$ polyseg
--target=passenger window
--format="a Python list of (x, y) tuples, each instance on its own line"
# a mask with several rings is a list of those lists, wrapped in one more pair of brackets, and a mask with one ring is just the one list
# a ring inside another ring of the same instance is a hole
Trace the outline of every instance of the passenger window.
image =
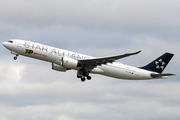
[(13, 41), (8, 41), (9, 43), (13, 43)]

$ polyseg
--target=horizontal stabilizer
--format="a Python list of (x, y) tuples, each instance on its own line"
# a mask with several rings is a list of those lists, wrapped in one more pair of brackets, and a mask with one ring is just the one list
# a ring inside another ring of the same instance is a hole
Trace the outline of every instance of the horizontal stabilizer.
[(168, 73), (160, 74), (156, 74), (152, 73), (151, 76), (153, 78), (161, 77), (166, 76), (172, 76), (176, 74), (173, 74)]

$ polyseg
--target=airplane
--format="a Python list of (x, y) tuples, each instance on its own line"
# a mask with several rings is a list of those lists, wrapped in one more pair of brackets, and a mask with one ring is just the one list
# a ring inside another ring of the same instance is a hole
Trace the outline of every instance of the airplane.
[(166, 73), (162, 73), (163, 71), (166, 67), (171, 59), (174, 55), (174, 54), (168, 52), (159, 57), (150, 63), (142, 67), (134, 67), (120, 63), (114, 62), (119, 59), (120, 59), (140, 53), (141, 51), (119, 55), (107, 57), (101, 57), (97, 58), (86, 55), (81, 54), (53, 47), (29, 41), (16, 39), (10, 39), (9, 41), (5, 42), (3, 42), (3, 46), (7, 48), (7, 49), (11, 51), (11, 53), (15, 55), (14, 60), (16, 60), (19, 55), (20, 55), (41, 60), (52, 63), (52, 69), (57, 71), (64, 72), (68, 71), (69, 70), (76, 70), (77, 72), (77, 78), (80, 78), (83, 83), (87, 78), (87, 80), (91, 80), (91, 76), (89, 75), (90, 73), (95, 74), (99, 74), (114, 78), (130, 80), (139, 80), (160, 79), (165, 79), (169, 76), (175, 75), (176, 74)]

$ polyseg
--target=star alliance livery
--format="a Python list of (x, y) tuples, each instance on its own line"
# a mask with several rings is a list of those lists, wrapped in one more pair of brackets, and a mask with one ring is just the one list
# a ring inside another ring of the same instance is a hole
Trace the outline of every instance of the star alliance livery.
[(52, 63), (52, 69), (58, 71), (65, 72), (72, 69), (77, 71), (77, 78), (80, 78), (83, 83), (86, 79), (90, 80), (91, 78), (90, 74), (88, 73), (99, 74), (119, 79), (136, 80), (158, 79), (163, 79), (168, 77), (166, 76), (171, 76), (175, 74), (166, 73), (162, 73), (171, 59), (174, 55), (175, 54), (167, 53), (163, 54), (163, 55), (156, 59), (154, 61), (143, 67), (138, 68), (122, 64), (123, 63), (117, 63), (115, 62), (116, 60), (140, 53), (142, 51), (140, 51), (133, 53), (129, 53), (121, 55), (106, 57), (97, 58), (77, 53), (61, 49), (56, 48), (41, 44), (23, 40), (12, 39), (12, 40), (5, 42), (3, 42), (3, 46), (7, 48), (7, 49), (11, 51), (11, 53), (15, 55), (14, 60), (16, 60), (19, 55), (21, 55), (45, 61)]

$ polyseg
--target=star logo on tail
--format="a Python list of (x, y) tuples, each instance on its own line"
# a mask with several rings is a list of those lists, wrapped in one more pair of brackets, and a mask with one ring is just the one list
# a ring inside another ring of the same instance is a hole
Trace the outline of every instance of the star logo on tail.
[(163, 70), (164, 69), (164, 65), (166, 65), (165, 61), (164, 63), (162, 59), (157, 60), (159, 61), (155, 61), (156, 67), (156, 69), (162, 69)]

